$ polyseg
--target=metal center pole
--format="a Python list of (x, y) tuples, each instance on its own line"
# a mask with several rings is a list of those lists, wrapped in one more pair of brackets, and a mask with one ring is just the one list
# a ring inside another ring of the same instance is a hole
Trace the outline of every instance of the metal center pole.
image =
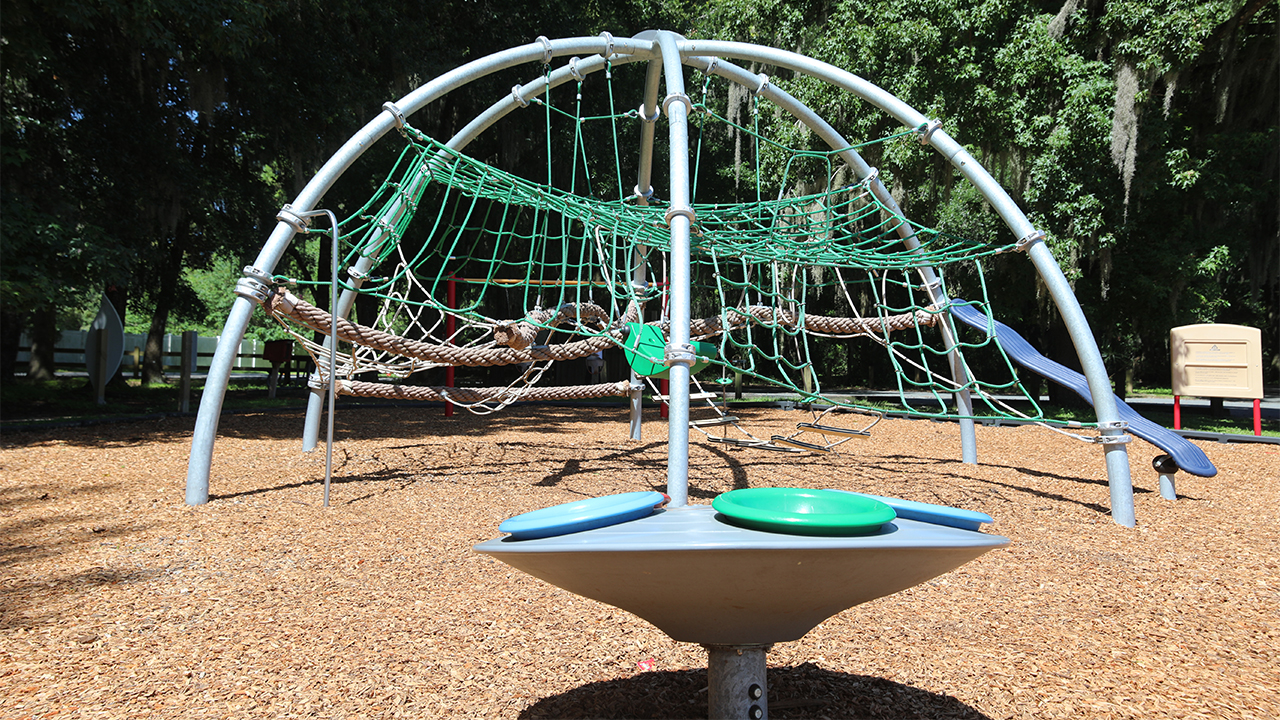
[(693, 106), (684, 91), (683, 67), (677, 44), (678, 36), (666, 31), (658, 31), (654, 37), (661, 52), (667, 92), (663, 107), (667, 114), (669, 127), (670, 206), (666, 216), (671, 235), (670, 270), (670, 332), (665, 354), (669, 372), (668, 474), (667, 493), (671, 498), (669, 506), (675, 508), (686, 506), (688, 501), (689, 405), (690, 371), (695, 359), (690, 339), (691, 293), (691, 226), (694, 215), (691, 205), (688, 135), (688, 115)]
[(762, 720), (768, 717), (767, 694), (767, 668), (766, 655), (771, 645), (704, 645), (708, 653), (708, 720)]

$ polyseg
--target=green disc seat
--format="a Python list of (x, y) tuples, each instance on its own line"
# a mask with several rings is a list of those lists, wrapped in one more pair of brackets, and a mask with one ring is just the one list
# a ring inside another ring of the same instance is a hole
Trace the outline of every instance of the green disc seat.
[(885, 523), (896, 519), (896, 511), (884, 502), (863, 496), (826, 490), (815, 490), (792, 488), (750, 488), (729, 491), (713, 499), (712, 506), (728, 523), (756, 530), (792, 534), (826, 536), (848, 536), (876, 534)]

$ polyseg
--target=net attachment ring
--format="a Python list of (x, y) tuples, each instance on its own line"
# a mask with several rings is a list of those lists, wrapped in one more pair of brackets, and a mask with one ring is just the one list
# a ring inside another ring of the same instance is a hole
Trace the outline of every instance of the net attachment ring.
[(538, 36), (535, 40), (543, 45), (543, 52), (542, 65), (549, 65), (553, 57), (551, 41), (545, 36)]
[(942, 125), (942, 121), (938, 119), (930, 119), (920, 128), (916, 131), (920, 134), (919, 142), (923, 145), (928, 144), (931, 136), (936, 130), (940, 129)]
[(662, 110), (656, 107), (654, 108), (654, 112), (652, 116), (647, 116), (645, 113), (645, 104), (642, 102), (638, 109), (638, 115), (641, 120), (646, 123), (654, 123), (661, 116)]
[(404, 113), (398, 106), (391, 102), (386, 102), (382, 105), (382, 109), (392, 114), (398, 127), (402, 129), (406, 127), (406, 121)]
[(696, 225), (696, 215), (693, 209), (687, 206), (673, 206), (668, 209), (664, 216), (665, 223), (669, 227), (673, 218), (679, 216), (687, 218), (691, 226)]
[(1015, 249), (1020, 250), (1026, 250), (1033, 242), (1045, 240), (1046, 234), (1042, 231), (1033, 229), (1030, 233), (1017, 241), (1015, 245)]
[(666, 344), (665, 349), (664, 360), (666, 365), (670, 366), (679, 365), (683, 365), (690, 367), (696, 363), (697, 356), (692, 345)]
[(1119, 434), (1108, 435), (1104, 434), (1093, 438), (1093, 442), (1103, 445), (1107, 445), (1126, 444), (1132, 442), (1132, 437), (1124, 432), (1129, 426), (1128, 422), (1117, 420), (1119, 421), (1103, 422), (1099, 423), (1097, 427), (1101, 431), (1119, 431)]
[(520, 107), (525, 108), (529, 107), (530, 103), (522, 97), (522, 87), (519, 83), (512, 87), (512, 98)]
[(647, 204), (653, 201), (655, 197), (655, 189), (651, 186), (642, 191), (637, 184), (633, 189), (634, 196), (641, 200), (646, 204)]
[(271, 275), (253, 266), (245, 266), (242, 271), (244, 277), (238, 280), (235, 286), (234, 293), (238, 296), (260, 304), (265, 303), (270, 295), (270, 289), (273, 279)]
[(303, 217), (297, 213), (291, 204), (285, 204), (277, 214), (276, 217), (277, 221), (283, 222), (290, 226), (295, 232), (304, 234), (309, 232), (309, 219)]
[(601, 56), (607, 60), (613, 54), (614, 46), (614, 39), (610, 32), (603, 32), (598, 36), (603, 39), (605, 43), (605, 48)]
[(667, 95), (662, 106), (662, 110), (670, 119), (670, 112), (669, 107), (674, 102), (680, 102), (684, 104), (686, 108), (686, 115), (693, 115), (693, 104), (690, 98), (684, 93), (675, 92)]

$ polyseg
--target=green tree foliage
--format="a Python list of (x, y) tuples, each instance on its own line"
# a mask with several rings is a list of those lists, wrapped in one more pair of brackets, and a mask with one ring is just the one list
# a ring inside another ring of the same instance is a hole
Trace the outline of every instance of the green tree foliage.
[[(130, 311), (150, 314), (153, 335), (174, 323), (221, 322), (191, 284), (230, 281), (235, 265), (251, 262), (284, 202), (288, 202), (336, 149), (389, 101), (461, 63), (544, 35), (558, 37), (670, 27), (688, 36), (743, 40), (796, 50), (858, 73), (936, 118), (994, 174), (1041, 229), (1073, 282), (1112, 366), (1164, 378), (1169, 326), (1202, 321), (1236, 322), (1264, 327), (1269, 363), (1280, 343), (1280, 236), (1277, 229), (1277, 3), (1258, 0), (633, 0), (566, 8), (543, 0), (440, 0), (431, 4), (345, 0), (140, 0), (0, 0), (4, 105), (0, 142), (3, 332), (109, 285), (127, 288)], [(1008, 240), (1007, 231), (942, 158), (915, 143), (894, 141), (866, 151), (910, 216), (978, 240)], [(1070, 358), (1052, 309), (1023, 258), (1001, 256), (985, 268), (1002, 316), (1060, 359)], [(856, 142), (899, 130), (884, 114), (811, 81), (769, 73)], [(446, 138), (509, 89), (484, 80), (421, 111), (412, 122), (434, 137)], [(522, 121), (506, 122), (468, 150), (501, 166), (538, 163), (541, 149), (526, 147), (520, 122), (541, 122), (531, 113)], [(326, 207), (355, 209), (381, 175), (356, 169), (327, 192)], [(329, 265), (324, 242), (299, 242), (276, 271), (315, 278)], [(768, 134), (795, 146), (814, 142), (785, 118), (767, 113), (758, 118)], [(711, 139), (708, 152), (727, 159), (743, 152), (733, 135)], [(716, 191), (735, 192), (751, 184), (729, 162)], [(375, 147), (361, 168), (386, 166), (385, 150)], [(964, 293), (973, 279), (955, 276), (948, 283)]]
[[(1232, 322), (1264, 328), (1267, 361), (1274, 369), (1280, 299), (1280, 234), (1278, 230), (1277, 59), (1280, 54), (1276, 3), (1259, 0), (1070, 0), (1051, 4), (1013, 0), (846, 0), (832, 2), (724, 0), (683, 8), (687, 34), (747, 41), (803, 52), (866, 77), (930, 117), (935, 117), (991, 171), (1048, 237), (1051, 248), (1073, 282), (1112, 368), (1166, 379), (1168, 328), (1191, 322)], [(867, 158), (880, 171), (909, 215), (974, 239), (992, 240), (1008, 234), (936, 153), (902, 143), (868, 149)], [(987, 280), (999, 287), (998, 308), (1008, 321), (1065, 362), (1074, 355), (1027, 263), (1016, 257), (992, 259)], [(792, 77), (786, 87), (856, 141), (883, 136), (896, 128), (882, 112), (849, 100), (810, 80)], [(769, 131), (784, 139), (795, 135), (792, 123), (775, 121)], [(966, 278), (951, 278), (951, 286), (964, 290)]]
[[(169, 0), (130, 2), (75, 0), (29, 3), (13, 0), (3, 7), (6, 171), (4, 180), (6, 245), (17, 245), (22, 236), (11, 237), (8, 220), (14, 207), (31, 210), (16, 217), (34, 219), (18, 227), (45, 227), (47, 239), (80, 245), (89, 251), (78, 281), (126, 283), (133, 309), (148, 309), (152, 318), (147, 349), (147, 380), (160, 373), (159, 343), (171, 313), (198, 317), (204, 309), (183, 281), (183, 268), (206, 262), (218, 248), (240, 248), (254, 228), (264, 194), (257, 170), (250, 163), (253, 139), (227, 101), (224, 66), (244, 58), (256, 43), (267, 6), (242, 0), (194, 4)], [(77, 298), (50, 299), (37, 293), (19, 293), (7, 298), (6, 313), (43, 312), (48, 301), (61, 304)], [(20, 269), (27, 283), (60, 283), (73, 277), (37, 262)], [(109, 272), (95, 273), (95, 265), (109, 267)]]

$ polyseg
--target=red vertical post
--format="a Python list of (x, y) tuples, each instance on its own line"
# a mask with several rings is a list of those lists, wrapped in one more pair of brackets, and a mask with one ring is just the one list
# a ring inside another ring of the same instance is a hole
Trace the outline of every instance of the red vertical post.
[[(449, 310), (455, 309), (457, 300), (456, 295), (456, 280), (451, 278), (446, 281), (446, 305)], [(453, 344), (452, 338), (456, 330), (456, 317), (451, 313), (446, 316), (445, 327), (449, 344)], [(455, 367), (447, 366), (445, 370), (445, 386), (451, 388), (455, 386)], [(446, 400), (445, 405), (445, 418), (452, 417), (454, 410), (454, 404)]]
[(1253, 401), (1253, 416), (1254, 432), (1255, 436), (1261, 436), (1261, 412), (1260, 399), (1255, 398)]
[(1180, 395), (1174, 395), (1173, 403), (1174, 423), (1174, 430), (1181, 430)]

